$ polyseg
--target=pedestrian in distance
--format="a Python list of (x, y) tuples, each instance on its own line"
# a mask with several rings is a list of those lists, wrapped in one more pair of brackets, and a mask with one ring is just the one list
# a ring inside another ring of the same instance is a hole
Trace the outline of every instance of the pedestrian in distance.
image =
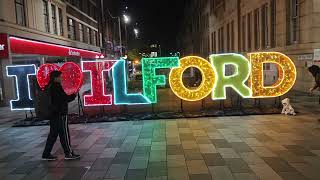
[[(310, 93), (312, 94), (314, 90), (319, 89), (320, 87), (320, 67), (315, 65), (313, 65), (309, 67), (308, 70), (311, 73), (315, 80), (315, 83), (313, 87), (309, 89)], [(320, 103), (320, 98), (319, 100), (319, 105)], [(320, 122), (320, 119), (317, 120)]]
[(67, 95), (64, 91), (61, 84), (61, 71), (54, 71), (50, 73), (50, 82), (45, 88), (46, 93), (48, 93), (48, 99), (47, 101), (50, 127), (50, 131), (47, 139), (45, 148), (42, 155), (42, 159), (51, 161), (57, 159), (57, 157), (51, 154), (52, 149), (56, 141), (58, 136), (59, 136), (62, 147), (64, 151), (65, 156), (65, 160), (79, 159), (81, 156), (74, 153), (71, 147), (70, 137), (67, 117), (68, 111), (68, 103), (74, 100), (76, 96), (75, 94), (71, 95)]
[(313, 65), (309, 67), (308, 70), (311, 73), (315, 80), (315, 83), (313, 87), (309, 89), (310, 93), (313, 93), (314, 90), (319, 89), (320, 85), (320, 67), (316, 66), (317, 65)]

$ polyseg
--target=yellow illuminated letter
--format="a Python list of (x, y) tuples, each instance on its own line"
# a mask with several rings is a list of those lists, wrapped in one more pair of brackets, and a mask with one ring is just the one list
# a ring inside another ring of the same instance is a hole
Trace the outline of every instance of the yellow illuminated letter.
[[(253, 94), (253, 98), (258, 98), (277, 97), (283, 95), (289, 91), (293, 86), (295, 82), (296, 78), (296, 68), (292, 60), (287, 56), (281, 53), (275, 52), (262, 52), (258, 53), (249, 53), (252, 70), (250, 83)], [(270, 63), (277, 64), (278, 68), (279, 78), (276, 83), (270, 86), (264, 87), (264, 83), (263, 64)]]
[[(180, 60), (180, 67), (178, 68), (174, 68), (170, 71), (169, 80), (170, 85), (172, 90), (178, 97), (187, 101), (196, 101), (201, 100), (210, 94), (214, 85), (215, 79), (215, 74), (212, 67), (210, 63), (204, 59), (196, 56), (189, 56), (181, 59)], [(189, 89), (184, 86), (183, 81), (183, 72), (190, 67), (194, 67), (200, 70), (200, 71), (202, 75), (202, 81), (199, 87), (198, 87), (194, 89)]]

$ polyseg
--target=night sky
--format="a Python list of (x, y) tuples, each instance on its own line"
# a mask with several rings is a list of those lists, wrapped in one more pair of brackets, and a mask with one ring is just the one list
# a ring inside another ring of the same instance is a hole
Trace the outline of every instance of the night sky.
[(133, 28), (134, 23), (138, 23), (138, 28), (140, 32), (140, 37), (144, 44), (149, 45), (153, 43), (160, 43), (163, 51), (174, 51), (176, 46), (176, 38), (178, 31), (180, 23), (182, 19), (184, 8), (184, 0), (109, 0), (113, 3), (111, 12), (120, 14), (128, 5), (128, 10), (127, 14), (131, 17), (131, 23), (129, 28)]

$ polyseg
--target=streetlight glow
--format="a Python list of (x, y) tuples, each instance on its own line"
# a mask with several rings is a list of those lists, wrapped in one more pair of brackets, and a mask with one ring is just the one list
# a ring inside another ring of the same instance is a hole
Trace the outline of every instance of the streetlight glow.
[(128, 16), (124, 14), (124, 16), (123, 14), (124, 21), (127, 25), (130, 21), (130, 20), (129, 16)]
[(139, 31), (137, 28), (134, 28), (134, 32), (136, 37), (138, 37)]

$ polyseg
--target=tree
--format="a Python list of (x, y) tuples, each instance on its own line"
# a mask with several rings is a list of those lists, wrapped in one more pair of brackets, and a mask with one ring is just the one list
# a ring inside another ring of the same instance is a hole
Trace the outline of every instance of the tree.
[(141, 55), (139, 54), (139, 50), (137, 49), (132, 49), (128, 51), (128, 59), (132, 61), (136, 61), (136, 60), (140, 61), (141, 59)]

